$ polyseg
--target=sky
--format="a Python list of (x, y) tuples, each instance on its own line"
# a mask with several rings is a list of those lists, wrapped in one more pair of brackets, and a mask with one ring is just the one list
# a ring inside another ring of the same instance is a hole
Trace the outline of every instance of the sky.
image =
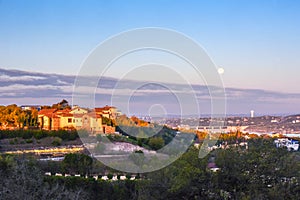
[(25, 1), (9, 0), (0, 0), (0, 68), (9, 69), (17, 69), (27, 71), (76, 75), (80, 70), (81, 65), (85, 59), (94, 48), (109, 37), (127, 30), (146, 27), (160, 27), (174, 30), (186, 35), (194, 40), (203, 47), (217, 66), (223, 68), (225, 72), (221, 76), (226, 88), (259, 89), (289, 93), (300, 93), (298, 74), (300, 70), (300, 59), (298, 55), (300, 51), (300, 2), (291, 0), (254, 0), (250, 1), (224, 0), (196, 1), (164, 0), (157, 1), (111, 0), (92, 1), (72, 0), (65, 1), (55, 0), (29, 0)]

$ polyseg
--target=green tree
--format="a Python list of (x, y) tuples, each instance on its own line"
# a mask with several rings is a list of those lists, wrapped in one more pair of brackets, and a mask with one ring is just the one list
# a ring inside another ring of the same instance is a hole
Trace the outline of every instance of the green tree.
[(60, 146), (62, 142), (62, 139), (58, 137), (55, 137), (52, 142), (52, 145), (56, 146)]
[(162, 137), (152, 137), (151, 139), (150, 137), (148, 144), (152, 149), (157, 150), (162, 148), (165, 144), (165, 143)]
[(65, 172), (73, 173), (87, 174), (87, 176), (90, 172), (92, 167), (93, 161), (94, 160), (90, 157), (84, 154), (67, 154), (64, 159), (62, 163), (63, 168)]

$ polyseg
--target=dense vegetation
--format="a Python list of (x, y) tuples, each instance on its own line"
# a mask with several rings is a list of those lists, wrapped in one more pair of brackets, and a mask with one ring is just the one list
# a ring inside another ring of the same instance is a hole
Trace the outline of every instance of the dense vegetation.
[[(37, 128), (38, 126), (38, 110), (36, 109), (23, 110), (15, 104), (11, 104), (6, 106), (0, 105), (0, 128), (5, 129), (16, 129), (14, 128), (23, 129), (24, 127), (29, 128)], [(66, 100), (62, 100), (61, 102), (51, 105), (53, 106), (41, 106), (42, 109), (47, 108), (64, 109), (69, 108), (70, 110), (70, 106)]]
[[(152, 193), (145, 194), (147, 198), (151, 196), (155, 199), (170, 199), (178, 197), (181, 199), (297, 199), (300, 191), (300, 187), (299, 183), (300, 179), (300, 169), (299, 156), (298, 152), (294, 153), (290, 153), (285, 149), (276, 149), (271, 140), (256, 139), (249, 142), (249, 149), (247, 150), (235, 147), (226, 150), (222, 149), (214, 151), (205, 159), (197, 159), (198, 150), (192, 148), (172, 165), (164, 169), (149, 175), (151, 181), (147, 182), (145, 191), (152, 191)], [(222, 169), (215, 173), (207, 170), (207, 165), (208, 161), (211, 156), (215, 156), (216, 165)]]
[(55, 200), (58, 199), (110, 199), (132, 199), (132, 191), (135, 191), (135, 182), (129, 181), (110, 182), (102, 181), (96, 181), (93, 179), (89, 179), (78, 177), (49, 177), (45, 176), (39, 163), (31, 159), (18, 158), (10, 156), (0, 156), (0, 175), (1, 179), (0, 186), (0, 199), (51, 199)]
[(22, 110), (21, 108), (14, 104), (6, 106), (0, 106), (0, 127), (6, 127), (4, 128), (13, 127), (22, 128), (26, 126), (29, 127), (37, 127), (38, 123), (38, 111), (34, 109), (32, 110)]
[(125, 137), (119, 136), (108, 136), (111, 141), (126, 142), (127, 142), (144, 147), (148, 149), (157, 150), (161, 148), (165, 145), (172, 141), (176, 134), (176, 131), (164, 126), (159, 126), (153, 125), (156, 127), (146, 127), (124, 126), (118, 126), (116, 130), (120, 132)]
[(129, 142), (149, 149), (156, 150), (160, 149), (165, 145), (172, 141), (176, 134), (176, 131), (164, 126), (144, 121), (134, 116), (129, 118), (124, 115), (122, 115), (115, 120), (117, 125), (116, 130), (127, 138), (121, 137), (110, 137), (109, 139), (113, 141), (120, 141)]
[[(57, 162), (41, 163), (34, 160), (2, 155), (0, 158), (0, 199), (103, 199), (298, 199), (300, 192), (300, 161), (299, 152), (290, 152), (285, 149), (275, 148), (272, 140), (260, 139), (252, 139), (248, 141), (249, 145), (248, 149), (240, 147), (232, 147), (228, 149), (219, 149), (212, 151), (209, 155), (202, 159), (198, 158), (199, 149), (192, 147), (179, 159), (169, 166), (158, 171), (150, 173), (144, 174), (142, 179), (134, 181), (129, 180), (123, 181), (106, 181), (82, 178), (78, 177), (57, 177), (53, 176), (49, 177), (43, 175), (46, 171), (75, 173), (78, 172), (87, 174), (100, 173), (124, 174), (108, 168), (96, 161), (84, 155), (68, 155), (63, 162)], [(220, 168), (220, 171), (213, 172), (207, 168), (208, 163), (214, 156), (216, 165)]]
[[(15, 138), (20, 137), (18, 138), (29, 139), (33, 138), (37, 139), (41, 139), (47, 137), (57, 137), (62, 139), (63, 140), (74, 140), (79, 137), (77, 131), (58, 130), (56, 131), (36, 130), (25, 130), (21, 129), (19, 130), (0, 130), (0, 139)], [(84, 134), (82, 130), (80, 133)]]

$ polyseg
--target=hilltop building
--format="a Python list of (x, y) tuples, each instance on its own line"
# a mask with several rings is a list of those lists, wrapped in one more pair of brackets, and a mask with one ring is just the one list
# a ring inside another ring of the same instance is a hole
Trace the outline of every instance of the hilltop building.
[(103, 116), (109, 119), (114, 120), (117, 115), (116, 111), (117, 111), (115, 107), (106, 106), (102, 108), (97, 108), (91, 111), (91, 110), (86, 109), (78, 107), (74, 107), (73, 109), (69, 109), (69, 108), (61, 110), (55, 108), (47, 109), (43, 109), (38, 112), (38, 120), (40, 128), (46, 130), (58, 130), (62, 129), (73, 130), (71, 129), (81, 130), (83, 129), (89, 131), (93, 134), (94, 133), (104, 133), (109, 134), (115, 132), (115, 127), (109, 125), (103, 124)]
[(120, 113), (118, 112), (116, 107), (106, 105), (105, 107), (99, 108), (95, 108), (95, 112), (98, 114), (100, 114), (104, 117), (111, 119), (115, 119)]

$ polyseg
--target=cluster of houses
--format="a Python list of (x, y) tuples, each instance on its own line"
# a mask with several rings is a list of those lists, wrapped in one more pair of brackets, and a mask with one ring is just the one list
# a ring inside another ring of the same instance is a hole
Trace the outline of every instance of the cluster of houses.
[(299, 142), (296, 140), (285, 138), (278, 138), (280, 139), (276, 139), (274, 142), (277, 148), (283, 148), (283, 147), (287, 148), (288, 151), (298, 151), (299, 149)]
[(70, 130), (74, 129), (79, 130), (86, 130), (94, 134), (99, 133), (105, 133), (107, 134), (115, 132), (115, 127), (111, 124), (107, 124), (103, 123), (103, 119), (106, 118), (109, 120), (115, 120), (119, 113), (116, 108), (111, 106), (107, 106), (100, 108), (96, 108), (92, 110), (81, 108), (77, 106), (70, 109), (69, 108), (63, 109), (47, 108), (49, 109), (41, 109), (38, 113), (38, 119), (39, 127), (44, 130), (62, 130), (60, 129)]
[[(100, 179), (105, 181), (112, 180), (110, 181), (127, 180), (135, 180), (137, 177), (134, 175), (127, 177), (129, 176), (122, 175), (120, 176), (114, 175), (110, 178), (109, 176), (103, 175), (104, 176), (98, 175), (93, 175), (93, 179), (97, 180)], [(57, 173), (53, 174), (50, 172), (46, 172), (45, 174), (46, 176), (50, 176), (55, 175), (53, 176), (58, 176), (63, 177), (61, 176), (69, 177), (73, 176), (74, 177), (79, 177), (90, 178), (90, 177), (86, 175), (87, 176), (82, 176), (79, 174), (72, 175), (70, 174), (65, 174)]]

